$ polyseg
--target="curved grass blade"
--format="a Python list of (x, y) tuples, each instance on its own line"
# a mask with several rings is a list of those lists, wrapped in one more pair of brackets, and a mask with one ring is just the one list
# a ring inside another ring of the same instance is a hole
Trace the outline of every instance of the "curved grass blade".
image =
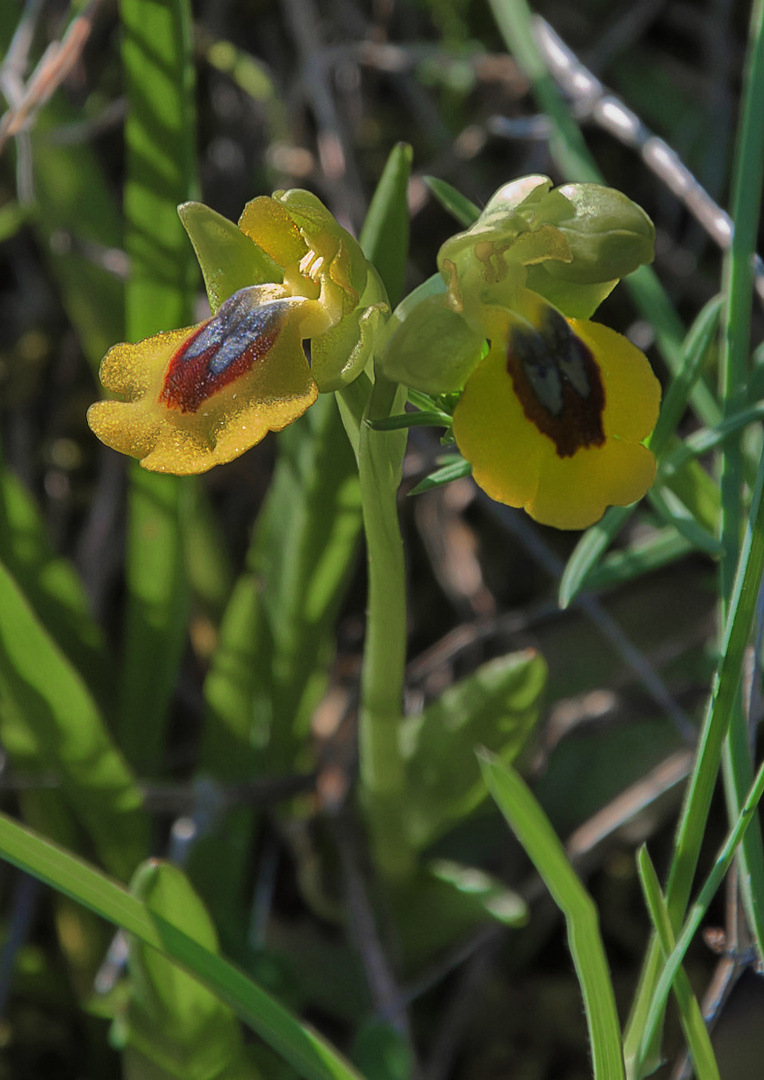
[(738, 817), (690, 911), (660, 974), (652, 994), (635, 1062), (636, 1075), (641, 1075), (641, 1066), (659, 1027), (668, 996), (681, 968), (682, 962), (692, 940), (697, 932), (710, 904), (728, 872), (738, 848), (741, 844), (749, 827), (755, 821), (755, 812), (764, 792), (764, 763), (757, 772), (752, 786), (743, 803)]
[[(764, 565), (764, 459), (760, 464), (749, 520), (738, 566), (720, 651), (721, 656), (697, 749), (697, 756), (678, 827), (666, 891), (666, 901), (673, 928), (678, 927), (684, 915), (689, 898), (721, 759), (723, 743), (738, 693), (746, 648), (749, 638)], [(658, 977), (659, 946), (654, 941), (645, 960), (638, 993), (633, 1005), (625, 1041), (627, 1063), (633, 1061), (638, 1053), (649, 1007), (652, 1001)]]
[(565, 917), (570, 948), (583, 996), (589, 1034), (595, 1080), (622, 1080), (625, 1076), (620, 1030), (613, 988), (598, 924), (598, 915), (594, 903), (571, 866), (563, 847), (542, 809), (518, 774), (484, 751), (478, 754), (485, 781), (497, 804)]
[(465, 228), (469, 227), (480, 215), (480, 208), (451, 185), (442, 179), (426, 175), (423, 179), (441, 205)]
[(306, 1080), (360, 1080), (359, 1075), (324, 1038), (300, 1022), (273, 998), (232, 964), (196, 942), (171, 922), (154, 913), (124, 888), (88, 864), (19, 825), (4, 814), (0, 814), (0, 857), (31, 874), (173, 960), (233, 1010), (236, 1015), (285, 1059)]
[[(697, 1080), (721, 1080), (710, 1038), (701, 1010), (684, 969), (679, 967), (676, 973), (673, 988), (679, 1009), (681, 1023), (693, 1063)], [(664, 962), (675, 946), (674, 935), (657, 874), (644, 844), (637, 854), (638, 872), (648, 910), (663, 953)]]

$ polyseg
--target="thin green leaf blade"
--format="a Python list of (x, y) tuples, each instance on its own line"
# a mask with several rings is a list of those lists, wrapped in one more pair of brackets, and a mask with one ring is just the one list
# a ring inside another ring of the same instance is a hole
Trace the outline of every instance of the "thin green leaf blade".
[(454, 187), (442, 179), (426, 175), (423, 179), (438, 201), (463, 227), (468, 228), (480, 216), (480, 209), (470, 200), (464, 196)]
[(288, 1061), (305, 1080), (360, 1080), (359, 1075), (328, 1042), (310, 1028), (301, 1024), (281, 1005), (233, 965), (196, 942), (171, 922), (152, 912), (124, 888), (91, 866), (21, 826), (5, 815), (0, 814), (0, 853), (5, 860), (38, 878), (174, 960), (231, 1008), (239, 1018)]
[(598, 924), (597, 910), (569, 862), (563, 847), (542, 809), (517, 773), (483, 750), (478, 757), (486, 784), (510, 826), (532, 861), (566, 920), (570, 948), (582, 991), (589, 1033), (595, 1080), (622, 1080), (625, 1076), (620, 1030), (613, 988)]
[[(679, 1009), (681, 1022), (698, 1080), (720, 1080), (719, 1070), (701, 1010), (685, 971), (680, 967), (677, 972), (673, 987)], [(638, 853), (637, 860), (639, 876), (649, 913), (665, 959), (671, 952), (675, 944), (673, 931), (657, 875), (644, 845)]]
[(374, 263), (386, 288), (390, 302), (394, 307), (403, 297), (409, 239), (409, 219), (407, 193), (413, 155), (412, 149), (408, 144), (398, 143), (391, 152), (371, 202), (360, 237), (360, 243), (368, 259)]

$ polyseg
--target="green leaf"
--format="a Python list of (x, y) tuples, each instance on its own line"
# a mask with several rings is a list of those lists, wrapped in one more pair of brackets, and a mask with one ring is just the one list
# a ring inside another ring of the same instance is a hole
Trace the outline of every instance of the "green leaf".
[[(165, 956), (136, 938), (131, 938), (128, 965), (131, 976), (131, 991), (126, 1014), (115, 1021), (115, 1039), (131, 1049), (126, 1058), (126, 1075), (139, 1077), (147, 1062), (179, 1080), (254, 1079), (259, 1073), (247, 1065), (240, 1029), (231, 1009)], [(138, 868), (131, 882), (131, 891), (150, 911), (173, 923), (198, 944), (216, 955), (219, 950), (215, 929), (202, 903), (179, 868), (153, 860)]]
[[(681, 1022), (698, 1080), (720, 1080), (719, 1071), (704, 1018), (685, 971), (680, 967), (677, 971), (673, 987), (679, 1009)], [(644, 845), (638, 852), (637, 861), (640, 880), (652, 922), (662, 949), (664, 961), (675, 946), (673, 930), (657, 875)]]
[(366, 256), (375, 265), (383, 282), (392, 305), (397, 304), (403, 296), (409, 241), (409, 219), (407, 192), (413, 155), (412, 149), (408, 144), (398, 143), (391, 152), (371, 202), (360, 237), (360, 242)]
[(648, 536), (639, 538), (624, 548), (609, 554), (587, 577), (587, 587), (592, 590), (607, 589), (637, 578), (671, 564), (695, 550), (694, 545), (684, 536), (669, 525), (652, 533)]
[(471, 463), (460, 457), (457, 457), (423, 479), (409, 492), (410, 497), (441, 486), (463, 477), (470, 476), (472, 472)]
[[(122, 48), (127, 104), (126, 138), (125, 243), (132, 268), (126, 291), (127, 339), (136, 341), (156, 332), (191, 323), (193, 289), (198, 278), (195, 259), (175, 209), (196, 193), (196, 132), (192, 22), (188, 0), (169, 0), (161, 5), (149, 0), (121, 0)], [(146, 473), (133, 464), (130, 474), (127, 580), (128, 596), (120, 697), (121, 704), (119, 734), (129, 758), (148, 771), (158, 771), (164, 740), (167, 710), (185, 640), (189, 590), (184, 566), (183, 523), (186, 492), (196, 481)]]
[(100, 629), (93, 617), (81, 582), (73, 566), (65, 559), (55, 554), (48, 539), (45, 524), (33, 498), (14, 474), (0, 465), (0, 556), (48, 633), (81, 675), (102, 706), (113, 705), (114, 670)]
[(482, 926), (492, 923), (518, 927), (527, 923), (529, 913), (524, 900), (501, 881), (477, 867), (464, 865), (447, 859), (437, 859), (429, 862), (412, 877), (391, 892), (395, 916), (396, 933), (406, 971), (415, 974), (442, 958)]
[(498, 806), (542, 878), (553, 899), (565, 917), (571, 953), (581, 987), (588, 1027), (595, 1080), (623, 1080), (625, 1074), (620, 1031), (614, 993), (600, 932), (596, 907), (571, 866), (563, 847), (542, 809), (518, 774), (485, 751), (480, 751), (479, 759), (485, 781)]
[(415, 1066), (410, 1045), (403, 1034), (381, 1019), (374, 1018), (367, 1021), (359, 1030), (353, 1046), (353, 1060), (359, 1066), (367, 1080), (410, 1080)]
[(233, 965), (198, 943), (175, 925), (177, 914), (170, 920), (151, 910), (124, 888), (91, 866), (0, 814), (0, 856), (60, 891), (173, 960), (225, 1003), (259, 1036), (279, 1053), (306, 1080), (360, 1080), (359, 1075), (328, 1042), (310, 1028), (302, 1025), (274, 999)]
[(0, 564), (0, 734), (4, 747), (20, 773), (39, 776), (48, 774), (57, 779), (64, 797), (86, 831), (104, 866), (125, 880), (148, 849), (147, 821), (142, 811), (142, 797), (127, 766), (109, 736), (96, 705), (83, 681), (42, 625), (6, 567)]
[(400, 743), (406, 769), (405, 807), (404, 817), (410, 844), (421, 850), (480, 805), (487, 793), (474, 759), (473, 750), (479, 744), (487, 745), (505, 762), (511, 762), (522, 749), (538, 716), (539, 699), (546, 681), (546, 663), (533, 649), (492, 660), (447, 690), (420, 715), (405, 718), (400, 729)]
[(386, 431), (406, 429), (418, 426), (437, 426), (451, 428), (452, 418), (449, 414), (437, 410), (412, 412), (394, 415), (389, 417), (367, 422), (374, 431)]
[[(303, 754), (310, 717), (325, 690), (327, 668), (333, 652), (333, 630), (339, 606), (349, 583), (360, 534), (361, 514), (356, 467), (332, 395), (322, 395), (305, 416), (278, 436), (279, 456), (271, 485), (259, 517), (247, 559), (247, 570), (237, 581), (222, 622), (219, 641), (205, 685), (206, 713), (198, 768), (221, 780), (246, 780), (264, 770), (272, 775), (294, 770)], [(256, 817), (248, 808), (235, 810), (194, 851), (189, 870), (207, 902), (213, 906), (220, 926), (229, 927), (241, 912), (239, 889), (249, 872), (246, 857)], [(222, 919), (221, 906), (228, 910), (228, 919)]]
[(441, 205), (465, 228), (469, 228), (480, 215), (480, 208), (444, 180), (430, 176), (424, 176), (423, 179)]
[(168, 706), (173, 693), (179, 664), (185, 646), (190, 595), (184, 557), (184, 526), (197, 478), (173, 477), (147, 472), (134, 463), (130, 468), (131, 482), (128, 509), (127, 573), (129, 588), (129, 599), (125, 616), (125, 640), (119, 691), (120, 703), (118, 731), (120, 743), (129, 761), (144, 772), (157, 772), (163, 751)]

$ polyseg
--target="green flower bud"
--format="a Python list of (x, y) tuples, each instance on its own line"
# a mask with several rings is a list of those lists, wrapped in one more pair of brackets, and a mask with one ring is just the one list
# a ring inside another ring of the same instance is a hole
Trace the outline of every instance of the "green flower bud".
[(554, 277), (580, 284), (602, 283), (622, 278), (653, 258), (655, 231), (651, 220), (643, 210), (619, 191), (598, 184), (567, 184), (546, 194), (540, 201), (536, 210), (537, 227), (543, 224), (553, 225), (567, 241), (571, 261), (546, 260), (543, 268)]

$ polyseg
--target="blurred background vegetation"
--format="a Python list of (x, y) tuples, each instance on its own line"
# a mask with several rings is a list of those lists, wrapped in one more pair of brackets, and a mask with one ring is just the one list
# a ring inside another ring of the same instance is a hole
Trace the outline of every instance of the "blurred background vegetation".
[[(185, 507), (151, 569), (173, 601), (142, 593), (128, 529), (129, 464), (100, 445), (85, 426), (86, 407), (99, 396), (96, 365), (111, 343), (203, 317), (207, 306), (182, 232), (172, 272), (183, 301), (173, 319), (153, 325), (147, 307), (168, 283), (159, 272), (124, 305), (130, 265), (125, 247), (125, 29), (117, 3), (1, 0), (0, 84), (7, 111), (0, 125), (0, 396), (6, 549), (0, 552), (104, 714), (141, 787), (149, 813), (119, 850), (84, 825), (61, 791), (68, 784), (12, 724), (3, 731), (2, 806), (126, 879), (135, 867), (129, 847), (182, 861), (215, 914), (224, 951), (349, 1052), (371, 1076), (397, 1076), (369, 1022), (379, 940), (353, 906), (370, 881), (354, 818), (341, 811), (355, 768), (352, 723), (364, 628), (365, 573), (354, 530), (303, 681), (286, 705), (272, 686), (270, 701), (305, 715), (300, 754), (281, 749), (262, 771), (214, 738), (212, 715), (231, 706), (216, 695), (213, 664), (233, 587), (257, 589), (258, 573), (281, 573), (275, 552), (291, 521), (260, 514), (279, 455), (304, 480), (298, 436), (271, 437), (244, 457), (166, 496)], [(645, 838), (662, 871), (692, 742), (715, 662), (716, 569), (712, 552), (677, 548), (657, 569), (558, 608), (559, 574), (578, 537), (545, 529), (480, 497), (469, 479), (408, 500), (405, 496), (441, 452), (436, 437), (415, 429), (409, 441), (400, 509), (407, 548), (410, 601), (408, 696), (412, 709), (488, 659), (532, 646), (550, 667), (541, 718), (521, 765), (598, 901), (617, 993), (628, 1003), (649, 933), (631, 852)], [(195, 111), (174, 122), (186, 191), (235, 221), (247, 200), (280, 188), (308, 187), (357, 235), (389, 152), (401, 140), (413, 146), (407, 289), (431, 275), (438, 247), (457, 227), (422, 179), (429, 174), (449, 182), (480, 206), (504, 182), (535, 171), (565, 182), (549, 151), (550, 128), (483, 0), (200, 0), (191, 6)], [(582, 1010), (561, 921), (496, 812), (485, 808), (435, 844), (432, 854), (484, 867), (533, 905), (529, 924), (518, 930), (485, 926), (403, 965), (382, 919), (379, 933), (426, 1080), (497, 1078), (576, 1080), (590, 1075)], [(726, 206), (750, 7), (734, 0), (541, 1), (534, 6), (589, 69), (679, 155), (713, 199)], [(0, 869), (4, 952), (0, 958), (0, 1077), (107, 1077), (119, 1068), (104, 1019), (119, 1012), (119, 982), (98, 995), (92, 985), (110, 936), (95, 922), (4, 865)], [(682, 200), (579, 102), (572, 107), (605, 180), (642, 204), (657, 225), (655, 270), (685, 326), (720, 289), (721, 253)], [(743, 964), (717, 1033), (725, 1078), (758, 1076), (761, 1046), (745, 1061), (764, 1003), (762, 983)], [(633, 337), (667, 378), (652, 326), (621, 287), (597, 317)], [(649, 506), (632, 518), (618, 543), (624, 551), (654, 536), (661, 523)], [(719, 962), (710, 943), (695, 945), (686, 965), (701, 994)], [(237, 871), (226, 879), (211, 854), (222, 835), (237, 836)], [(159, 489), (146, 489), (131, 522), (161, 531), (171, 519), (146, 512)], [(711, 530), (718, 514), (718, 489), (709, 479), (694, 506)], [(339, 444), (325, 470), (327, 487), (342, 485), (349, 465)], [(165, 620), (131, 646), (131, 619), (150, 626), (153, 603)], [(289, 1068), (261, 1050), (263, 1076), (291, 1076)], [(722, 802), (708, 838), (708, 858), (725, 831)], [(243, 679), (248, 709), (257, 713), (256, 690)], [(754, 346), (764, 330), (760, 305), (754, 312)], [(278, 645), (258, 639), (264, 656), (278, 657)], [(721, 899), (710, 926), (726, 924)], [(316, 411), (302, 425), (331, 423)], [(143, 664), (155, 674), (137, 683)]]

